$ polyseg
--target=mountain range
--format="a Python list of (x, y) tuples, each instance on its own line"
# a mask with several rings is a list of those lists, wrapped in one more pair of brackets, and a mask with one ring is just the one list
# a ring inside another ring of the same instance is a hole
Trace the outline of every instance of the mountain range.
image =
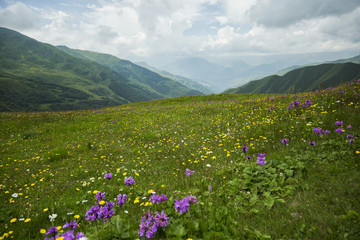
[(63, 47), (58, 48), (49, 44), (39, 42), (15, 31), (5, 28), (0, 28), (0, 111), (28, 111), (51, 110), (85, 109), (112, 106), (138, 101), (144, 101), (162, 98), (203, 94), (196, 90), (190, 89), (171, 79), (164, 77), (145, 68), (136, 65), (128, 61), (119, 59), (110, 55), (74, 50)]
[(272, 75), (258, 80), (252, 81), (240, 87), (227, 90), (223, 93), (288, 93), (314, 91), (320, 88), (334, 87), (343, 83), (360, 79), (360, 65), (355, 63), (343, 61), (346, 63), (327, 63), (299, 68), (288, 72), (282, 76), (276, 75)]

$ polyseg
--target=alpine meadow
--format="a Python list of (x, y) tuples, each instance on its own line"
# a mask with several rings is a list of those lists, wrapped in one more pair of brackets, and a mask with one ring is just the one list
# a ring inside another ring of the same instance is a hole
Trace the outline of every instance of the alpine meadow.
[(0, 239), (177, 239), (358, 239), (360, 232), (359, 224), (360, 218), (360, 173), (359, 169), (360, 151), (358, 141), (360, 121), (360, 81), (355, 81), (339, 86), (313, 92), (293, 94), (229, 94), (190, 96), (133, 103), (116, 107), (82, 110), (47, 112), (0, 112), (0, 147), (2, 161), (0, 166), (1, 232)]

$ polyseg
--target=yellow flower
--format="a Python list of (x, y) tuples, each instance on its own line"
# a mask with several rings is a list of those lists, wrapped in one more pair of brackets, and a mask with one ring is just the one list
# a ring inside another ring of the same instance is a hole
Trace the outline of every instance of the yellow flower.
[(126, 176), (127, 174), (128, 173), (123, 173), (123, 176)]
[(360, 154), (360, 151), (356, 151), (356, 154)]
[(48, 208), (46, 208), (43, 210), (44, 212), (48, 211)]
[(29, 219), (28, 217), (27, 220), (26, 218), (24, 222), (26, 222), (26, 223), (31, 221), (30, 217)]
[(9, 231), (9, 235), (11, 235), (13, 232), (14, 231)]
[(155, 194), (155, 191), (151, 189), (149, 190), (148, 191), (149, 195), (150, 194), (154, 192)]
[(103, 200), (102, 199), (99, 203), (99, 205), (101, 205), (105, 204), (105, 201)]
[(139, 198), (137, 198), (134, 200), (134, 204), (138, 203), (139, 202)]
[(59, 231), (62, 227), (61, 226), (57, 226), (57, 230)]
[(93, 194), (95, 194), (99, 191), (97, 190), (95, 190), (94, 189)]
[(79, 215), (75, 215), (74, 218), (77, 219), (81, 217)]
[(162, 188), (166, 187), (164, 186), (166, 185), (161, 185)]
[(63, 240), (65, 238), (63, 237), (60, 237), (56, 238), (56, 240)]
[(40, 232), (41, 234), (45, 234), (46, 232), (46, 230), (45, 229), (41, 229)]
[(14, 218), (9, 221), (12, 223), (13, 223), (17, 221), (17, 218)]

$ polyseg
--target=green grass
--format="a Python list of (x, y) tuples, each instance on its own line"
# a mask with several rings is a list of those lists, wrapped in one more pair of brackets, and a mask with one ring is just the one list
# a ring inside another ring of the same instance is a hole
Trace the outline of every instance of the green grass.
[[(141, 217), (149, 210), (153, 212), (164, 210), (169, 218), (169, 224), (164, 228), (159, 228), (155, 238), (185, 239), (359, 239), (360, 206), (359, 137), (360, 115), (359, 104), (360, 82), (320, 92), (294, 95), (243, 95), (227, 94), (187, 97), (134, 103), (112, 108), (62, 112), (0, 113), (0, 207), (0, 237), (19, 239), (44, 239), (41, 229), (48, 230), (50, 226), (61, 226), (78, 215), (79, 231), (84, 232), (89, 239), (137, 239)], [(96, 203), (94, 190), (106, 192), (106, 201), (113, 201), (119, 193), (127, 194), (128, 200), (124, 206), (114, 208), (116, 214), (107, 223), (86, 221), (85, 212)], [(196, 196), (198, 203), (190, 205), (190, 211), (182, 214), (175, 212), (174, 201), (190, 195)], [(169, 200), (159, 204), (149, 205), (150, 190), (169, 196)], [(290, 102), (297, 100), (303, 103), (308, 99), (313, 103), (310, 107), (287, 108)], [(257, 153), (266, 153), (266, 164), (261, 166), (256, 163)], [(335, 121), (343, 121), (345, 133), (336, 133)], [(316, 127), (330, 130), (329, 134), (318, 136), (312, 130)], [(130, 176), (135, 179), (136, 184), (129, 186), (124, 185), (124, 178)], [(184, 174), (187, 168), (195, 171), (194, 175), (188, 177)], [(113, 173), (113, 178), (109, 180), (103, 178), (106, 172)], [(49, 214), (57, 214), (55, 221), (50, 223)], [(287, 147), (280, 142), (283, 138), (290, 139)], [(248, 153), (243, 153), (242, 146), (248, 146)], [(317, 146), (310, 146), (308, 141), (315, 141)], [(355, 136), (350, 144), (347, 135)]]

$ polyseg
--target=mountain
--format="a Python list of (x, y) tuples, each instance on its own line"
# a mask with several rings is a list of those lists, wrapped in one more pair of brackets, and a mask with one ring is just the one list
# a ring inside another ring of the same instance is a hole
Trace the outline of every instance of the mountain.
[[(130, 102), (152, 100), (167, 97), (171, 95), (171, 91), (166, 95), (155, 90), (145, 84), (139, 84), (140, 80), (136, 81), (129, 79), (117, 72), (96, 62), (72, 56), (65, 52), (51, 45), (39, 42), (10, 29), (0, 28), (0, 111), (24, 111), (57, 110), (84, 109), (101, 107), (114, 106)], [(160, 81), (158, 78), (153, 78), (153, 82)], [(188, 93), (196, 93), (191, 90), (187, 89)], [(170, 86), (164, 86), (165, 89)], [(152, 73), (154, 76), (158, 74)], [(177, 86), (176, 82), (173, 86)]]
[(203, 94), (203, 93), (194, 89), (191, 89), (170, 78), (161, 75), (155, 72), (126, 60), (120, 59), (112, 55), (83, 50), (71, 49), (65, 46), (58, 46), (57, 48), (62, 50), (67, 53), (73, 56), (92, 61), (96, 62), (115, 71), (130, 80), (134, 83), (148, 90), (161, 95), (163, 98), (183, 96), (198, 95)]
[(296, 92), (304, 92), (317, 90), (319, 87), (326, 88), (339, 85), (345, 82), (349, 82), (360, 78), (360, 65), (353, 63), (342, 63), (338, 64), (323, 64), (314, 66), (310, 66), (290, 71), (283, 76), (273, 75), (254, 81), (252, 81), (238, 88), (230, 89), (223, 93), (288, 93), (293, 91)]
[(201, 58), (191, 57), (193, 58), (187, 58), (181, 59), (169, 64), (162, 66), (161, 69), (163, 69), (174, 74), (186, 77), (208, 85), (211, 90), (215, 92), (220, 92), (231, 86), (231, 83), (233, 79), (233, 72), (232, 68), (226, 67), (213, 63)]
[(176, 81), (189, 88), (192, 89), (199, 91), (205, 94), (211, 94), (214, 92), (211, 90), (205, 85), (207, 84), (202, 84), (196, 81), (177, 75), (175, 75), (166, 71), (160, 70), (152, 66), (151, 66), (144, 62), (138, 62), (136, 64), (148, 69), (151, 71), (155, 72), (164, 77), (169, 78)]

